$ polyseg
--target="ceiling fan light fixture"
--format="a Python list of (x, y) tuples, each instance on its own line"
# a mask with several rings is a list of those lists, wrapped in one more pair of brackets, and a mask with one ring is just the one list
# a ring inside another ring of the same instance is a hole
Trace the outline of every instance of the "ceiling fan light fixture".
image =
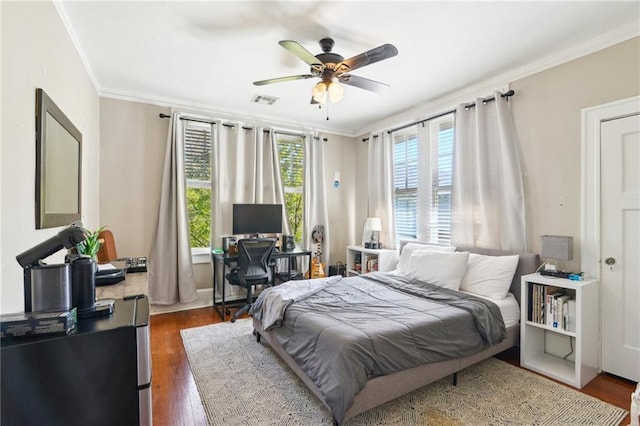
[(331, 82), (328, 88), (329, 97), (332, 103), (336, 103), (343, 99), (344, 92), (344, 88), (336, 82)]
[(312, 95), (314, 100), (319, 103), (323, 104), (327, 102), (327, 94), (331, 103), (336, 103), (343, 99), (344, 92), (344, 88), (336, 82), (330, 81), (322, 81), (317, 83), (312, 90)]
[(319, 103), (323, 104), (326, 103), (327, 97), (327, 88), (326, 84), (322, 81), (318, 83), (317, 83), (312, 90), (312, 95), (314, 100)]

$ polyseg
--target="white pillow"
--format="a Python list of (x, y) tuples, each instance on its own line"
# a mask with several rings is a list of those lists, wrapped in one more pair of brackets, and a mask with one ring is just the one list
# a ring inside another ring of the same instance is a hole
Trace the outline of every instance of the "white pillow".
[(399, 261), (396, 267), (396, 270), (402, 273), (406, 273), (412, 253), (416, 250), (424, 251), (439, 252), (454, 252), (457, 248), (453, 246), (443, 246), (426, 244), (412, 243), (408, 243), (403, 246)]
[(490, 256), (471, 253), (469, 257), (466, 272), (460, 284), (460, 289), (472, 293), (487, 297), (492, 299), (501, 300), (507, 295), (517, 267), (519, 258), (519, 255), (497, 256)]
[(469, 252), (437, 252), (433, 251), (417, 250), (412, 253), (410, 259), (408, 269), (405, 275), (411, 278), (453, 290), (459, 290), (461, 280), (465, 273), (469, 255)]

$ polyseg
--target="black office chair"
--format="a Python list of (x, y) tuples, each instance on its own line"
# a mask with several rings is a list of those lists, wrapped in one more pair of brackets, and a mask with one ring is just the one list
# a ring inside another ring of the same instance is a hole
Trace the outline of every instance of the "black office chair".
[(255, 239), (242, 239), (238, 241), (238, 256), (236, 266), (225, 276), (230, 284), (244, 287), (247, 291), (247, 300), (245, 305), (232, 316), (231, 322), (235, 322), (238, 317), (249, 310), (253, 302), (253, 286), (263, 284), (272, 285), (273, 281), (275, 264), (270, 260), (276, 244), (276, 239), (266, 238), (259, 238)]

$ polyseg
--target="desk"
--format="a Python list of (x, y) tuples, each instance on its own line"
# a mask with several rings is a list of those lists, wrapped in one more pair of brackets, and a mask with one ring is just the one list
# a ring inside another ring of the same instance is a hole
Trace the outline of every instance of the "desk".
[(109, 285), (96, 286), (96, 299), (123, 299), (135, 295), (148, 295), (148, 291), (147, 272), (138, 272), (132, 273), (128, 272), (126, 275), (125, 280), (115, 284)]
[[(221, 254), (212, 252), (213, 274), (213, 305), (216, 310), (223, 321), (226, 321), (226, 307), (232, 305), (227, 305), (226, 300), (226, 287), (225, 268), (237, 262), (237, 255)], [(312, 270), (312, 251), (297, 248), (292, 251), (287, 252), (281, 251), (273, 252), (272, 259), (287, 259), (287, 275), (291, 277), (292, 267), (292, 259), (297, 257), (304, 256), (308, 256), (308, 271)], [(217, 289), (221, 288), (221, 302), (216, 302)], [(241, 304), (245, 304), (245, 299), (243, 299)]]

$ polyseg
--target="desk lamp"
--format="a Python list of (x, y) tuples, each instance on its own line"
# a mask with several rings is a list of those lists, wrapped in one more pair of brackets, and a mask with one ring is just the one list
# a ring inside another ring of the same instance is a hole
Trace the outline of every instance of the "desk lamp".
[(544, 270), (553, 272), (557, 271), (556, 260), (567, 261), (573, 259), (573, 237), (567, 236), (541, 235), (540, 239), (540, 257), (553, 260), (553, 263), (545, 262)]
[(364, 225), (362, 241), (362, 245), (366, 248), (372, 248), (376, 249), (380, 248), (379, 237), (380, 232), (382, 229), (381, 223), (381, 219), (377, 217), (371, 217), (366, 219)]

